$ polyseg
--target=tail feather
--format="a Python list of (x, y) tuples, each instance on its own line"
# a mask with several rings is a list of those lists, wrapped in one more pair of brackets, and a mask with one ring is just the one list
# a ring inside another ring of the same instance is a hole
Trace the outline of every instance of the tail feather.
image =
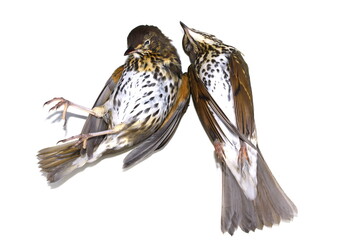
[(268, 166), (264, 160), (259, 150), (257, 174), (258, 174), (258, 193), (262, 197), (255, 201), (257, 208), (261, 209), (261, 205), (264, 209), (262, 213), (263, 219), (270, 219), (270, 220), (263, 223), (267, 226), (272, 225), (271, 218), (272, 217), (274, 223), (278, 224), (282, 220), (289, 221), (293, 219), (297, 214), (297, 209), (295, 205), (285, 193), (280, 186), (272, 174)]
[(50, 183), (55, 182), (59, 180), (66, 175), (78, 167), (78, 165), (74, 165), (74, 162), (80, 158), (81, 158), (80, 154), (81, 148), (80, 146), (75, 146), (75, 142), (68, 143), (43, 149), (39, 151), (37, 156), (39, 160), (39, 166), (46, 175), (47, 179)]
[(221, 227), (223, 232), (228, 232), (232, 235), (239, 226), (244, 232), (255, 231), (255, 229), (261, 229), (265, 226), (270, 227), (275, 224), (279, 224), (281, 220), (290, 221), (297, 213), (297, 208), (286, 195), (279, 185), (259, 152), (257, 164), (257, 197), (253, 200), (249, 200), (246, 196), (229, 168), (225, 164), (222, 168), (223, 182), (222, 216)]

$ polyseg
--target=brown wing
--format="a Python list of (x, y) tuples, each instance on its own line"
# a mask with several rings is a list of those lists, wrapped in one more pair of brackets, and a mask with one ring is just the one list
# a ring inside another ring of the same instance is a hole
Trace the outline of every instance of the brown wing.
[(181, 84), (178, 91), (178, 95), (173, 107), (172, 108), (160, 128), (128, 154), (124, 160), (123, 168), (128, 168), (133, 166), (148, 157), (156, 151), (164, 147), (169, 141), (175, 132), (178, 126), (183, 115), (187, 109), (190, 97), (190, 90), (188, 78), (187, 74), (183, 74)]
[(230, 79), (233, 92), (234, 106), (236, 117), (237, 128), (238, 128), (240, 132), (249, 138), (253, 134), (255, 130), (254, 111), (252, 94), (249, 74), (248, 67), (245, 61), (242, 57), (240, 52), (236, 51), (231, 55), (229, 59), (230, 75)]
[(223, 141), (223, 137), (225, 136), (210, 110), (208, 103), (213, 102), (211, 96), (203, 86), (202, 82), (198, 79), (193, 65), (190, 65), (188, 69), (189, 78), (190, 78), (191, 93), (196, 112), (208, 136), (212, 143), (216, 141), (216, 140)]
[[(122, 73), (124, 69), (124, 64), (116, 69), (109, 79), (106, 83), (104, 87), (93, 106), (94, 107), (103, 105), (109, 98), (119, 80), (121, 79)], [(104, 131), (108, 129), (108, 125), (102, 118), (98, 118), (92, 115), (89, 115), (83, 127), (81, 134)], [(100, 137), (95, 137), (88, 140), (87, 143), (86, 149), (82, 149), (81, 155), (86, 153), (90, 158), (93, 153), (95, 147), (98, 146), (105, 136), (98, 136)]]
[(194, 67), (191, 65), (188, 70), (189, 74), (191, 88), (191, 92), (196, 111), (201, 122), (208, 136), (213, 143), (217, 140), (222, 142), (226, 137), (221, 128), (215, 119), (213, 113), (217, 115), (217, 116), (222, 122), (233, 134), (238, 136), (241, 140), (247, 143), (252, 147), (256, 148), (252, 142), (235, 126), (231, 122), (208, 92), (204, 85), (199, 79), (196, 74)]

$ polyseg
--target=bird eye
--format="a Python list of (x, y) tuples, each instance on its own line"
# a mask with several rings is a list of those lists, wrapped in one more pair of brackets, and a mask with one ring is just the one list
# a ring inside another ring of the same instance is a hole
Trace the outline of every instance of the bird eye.
[(150, 44), (150, 40), (146, 40), (144, 43), (144, 47), (145, 46)]

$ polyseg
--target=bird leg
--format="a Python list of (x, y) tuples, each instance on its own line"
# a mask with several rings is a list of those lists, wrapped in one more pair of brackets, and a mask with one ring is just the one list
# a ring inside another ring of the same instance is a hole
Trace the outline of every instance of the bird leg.
[(215, 149), (215, 153), (216, 159), (220, 162), (221, 162), (225, 160), (225, 155), (223, 147), (223, 143), (218, 140), (214, 140), (216, 141), (213, 143)]
[(120, 124), (118, 125), (117, 125), (112, 129), (107, 130), (98, 132), (83, 134), (76, 135), (66, 139), (63, 139), (57, 142), (58, 143), (63, 143), (76, 139), (78, 139), (76, 144), (74, 145), (77, 146), (81, 144), (82, 144), (82, 148), (86, 150), (87, 140), (94, 137), (106, 135), (119, 133), (121, 131), (125, 128), (125, 124)]
[(97, 117), (103, 117), (105, 114), (105, 107), (103, 106), (95, 107), (92, 109), (87, 108), (74, 103), (61, 97), (56, 97), (44, 103), (44, 106), (50, 104), (54, 102), (57, 102), (53, 107), (49, 109), (49, 111), (56, 110), (62, 106), (64, 106), (64, 109), (62, 114), (62, 118), (65, 122), (64, 121), (64, 125), (66, 125), (66, 114), (69, 106), (72, 106), (76, 108), (84, 111), (88, 113)]
[(241, 142), (240, 150), (239, 151), (238, 161), (240, 164), (241, 169), (243, 167), (245, 162), (248, 162), (249, 167), (251, 164), (249, 156), (247, 151), (246, 144), (247, 143)]

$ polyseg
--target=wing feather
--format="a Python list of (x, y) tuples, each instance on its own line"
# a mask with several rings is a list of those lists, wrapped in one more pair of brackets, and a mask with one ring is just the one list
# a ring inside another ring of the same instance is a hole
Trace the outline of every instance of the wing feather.
[[(118, 67), (111, 76), (106, 83), (103, 89), (94, 104), (93, 107), (101, 106), (108, 100), (116, 85), (121, 78), (124, 68), (124, 64), (123, 66)], [(103, 131), (108, 129), (108, 125), (103, 118), (98, 118), (90, 114), (87, 118), (82, 130), (81, 134), (83, 134)], [(100, 136), (89, 139), (87, 143), (86, 149), (82, 149), (81, 153), (82, 155), (87, 154), (91, 158), (93, 154), (95, 148), (98, 146), (105, 136)]]
[(192, 65), (188, 68), (191, 87), (191, 92), (196, 111), (203, 126), (208, 135), (212, 142), (216, 140), (223, 141), (226, 136), (221, 129), (221, 128), (213, 116), (212, 112), (216, 114), (216, 115), (222, 122), (233, 134), (238, 136), (241, 140), (247, 143), (252, 147), (256, 149), (256, 147), (248, 138), (244, 133), (237, 128), (228, 118), (212, 97), (203, 84), (199, 79), (196, 74), (194, 67)]
[(249, 72), (248, 67), (240, 52), (236, 51), (229, 57), (230, 78), (233, 94), (235, 114), (236, 116), (237, 129), (248, 138), (251, 137), (256, 130), (255, 126), (253, 100), (251, 88)]

